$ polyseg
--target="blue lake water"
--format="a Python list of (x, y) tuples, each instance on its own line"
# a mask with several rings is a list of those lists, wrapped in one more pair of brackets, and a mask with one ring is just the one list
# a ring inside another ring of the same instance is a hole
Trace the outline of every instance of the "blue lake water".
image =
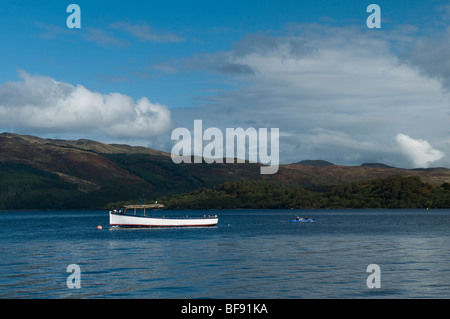
[[(291, 299), (298, 298), (450, 298), (450, 210), (218, 210), (205, 213), (219, 215), (219, 226), (208, 228), (141, 229), (110, 229), (107, 211), (0, 212), (0, 298), (173, 298), (177, 299), (206, 298), (246, 299), (251, 298)], [(66, 283), (68, 276), (67, 267), (73, 263), (80, 267), (80, 289), (69, 289)], [(368, 288), (366, 281), (371, 274), (366, 271), (369, 264), (377, 264), (380, 268), (380, 288)], [(298, 215), (316, 219), (316, 223), (290, 223), (290, 219)], [(165, 215), (203, 215), (205, 211), (169, 211)]]

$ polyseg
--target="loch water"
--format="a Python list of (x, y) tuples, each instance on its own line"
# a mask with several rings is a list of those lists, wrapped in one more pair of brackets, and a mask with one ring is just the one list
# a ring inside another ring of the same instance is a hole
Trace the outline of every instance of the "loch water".
[[(321, 298), (450, 298), (450, 210), (257, 210), (165, 211), (166, 216), (196, 216), (215, 214), (219, 215), (219, 225), (206, 228), (170, 228), (136, 229), (109, 228), (108, 211), (0, 211), (0, 298), (54, 299), (67, 298), (94, 298), (123, 299), (146, 298), (150, 299), (167, 298), (172, 299), (215, 298), (238, 299), (257, 298), (286, 299)], [(374, 264), (379, 266), (379, 288), (369, 288), (367, 281), (372, 274), (366, 267)], [(79, 288), (70, 289), (67, 283), (72, 274), (66, 267), (76, 264), (79, 268)], [(314, 218), (316, 223), (290, 223), (296, 216)]]

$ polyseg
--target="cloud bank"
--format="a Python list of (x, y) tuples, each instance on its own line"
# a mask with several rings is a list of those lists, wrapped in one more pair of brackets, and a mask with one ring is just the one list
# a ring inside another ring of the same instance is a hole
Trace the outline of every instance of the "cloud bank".
[[(449, 50), (450, 28), (428, 35), (411, 26), (398, 26), (378, 32), (355, 26), (342, 26), (307, 24), (291, 24), (273, 33), (248, 34), (231, 45), (228, 50), (211, 51), (152, 65), (172, 81), (174, 76), (183, 75), (182, 79), (205, 83), (203, 95), (192, 91), (192, 100), (173, 109), (172, 114), (166, 106), (150, 102), (146, 97), (136, 101), (120, 93), (101, 94), (81, 86), (58, 82), (49, 77), (22, 75), (22, 81), (0, 84), (0, 126), (23, 132), (71, 132), (79, 136), (88, 133), (95, 137), (101, 134), (110, 138), (152, 138), (164, 144), (164, 150), (169, 151), (173, 145), (170, 140), (170, 127), (192, 128), (194, 119), (202, 119), (205, 127), (229, 128), (280, 128), (280, 163), (291, 163), (306, 159), (323, 159), (337, 164), (356, 165), (366, 162), (382, 162), (392, 166), (407, 167), (450, 166), (450, 134), (448, 128), (450, 121), (450, 65)], [(156, 31), (146, 24), (118, 22), (109, 26), (104, 30), (85, 30), (90, 41), (106, 44), (116, 42), (118, 35), (127, 35), (134, 39), (147, 42), (173, 42), (188, 41), (173, 34)], [(47, 37), (60, 31), (48, 28)]]
[[(442, 90), (443, 80), (424, 73), (407, 58), (407, 53), (418, 55), (414, 35), (415, 29), (406, 27), (380, 33), (372, 32), (355, 27), (339, 27), (315, 25), (291, 25), (284, 35), (248, 35), (233, 45), (229, 51), (210, 53), (190, 59), (187, 63), (189, 68), (206, 69), (229, 79), (230, 87), (223, 89), (218, 93), (206, 95), (198, 99), (197, 108), (183, 110), (179, 109), (173, 115), (173, 120), (191, 125), (193, 118), (203, 119), (204, 125), (216, 127), (255, 127), (280, 128), (280, 159), (282, 163), (291, 163), (306, 159), (324, 159), (338, 164), (357, 165), (366, 162), (380, 162), (399, 167), (438, 165), (450, 149), (448, 126), (450, 119), (448, 94)], [(406, 133), (419, 138), (419, 149), (414, 153), (400, 133)], [(436, 150), (424, 144), (421, 140), (429, 141), (442, 151)], [(399, 135), (401, 145), (406, 148), (399, 152)]]
[(119, 93), (102, 94), (98, 92), (94, 92), (81, 85), (74, 85), (54, 80), (50, 77), (37, 75), (30, 75), (25, 72), (19, 72), (23, 81), (0, 84), (0, 125), (4, 130), (9, 129), (16, 132), (30, 133), (37, 132), (43, 134), (50, 133), (62, 135), (76, 134), (83, 137), (100, 135), (115, 140), (140, 139), (144, 140), (166, 132), (171, 128), (171, 114), (167, 106), (151, 102), (145, 97), (135, 101), (130, 97)]

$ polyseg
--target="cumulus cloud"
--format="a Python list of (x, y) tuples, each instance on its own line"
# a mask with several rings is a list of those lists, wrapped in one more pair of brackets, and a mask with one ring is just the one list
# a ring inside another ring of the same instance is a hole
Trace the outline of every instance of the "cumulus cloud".
[(112, 138), (146, 139), (168, 131), (171, 126), (171, 114), (167, 106), (151, 102), (144, 97), (135, 102), (130, 96), (118, 93), (103, 94), (98, 92), (94, 92), (81, 85), (75, 85), (57, 81), (48, 76), (30, 75), (25, 72), (19, 72), (23, 81), (0, 84), (0, 125), (4, 128), (11, 128), (15, 131), (26, 132), (56, 133), (63, 134), (77, 133), (82, 136), (100, 134)]
[(430, 164), (443, 158), (444, 154), (440, 151), (433, 148), (428, 141), (420, 139), (414, 139), (407, 135), (403, 134), (397, 134), (396, 140), (401, 150), (413, 163), (417, 167), (422, 167), (427, 168)]

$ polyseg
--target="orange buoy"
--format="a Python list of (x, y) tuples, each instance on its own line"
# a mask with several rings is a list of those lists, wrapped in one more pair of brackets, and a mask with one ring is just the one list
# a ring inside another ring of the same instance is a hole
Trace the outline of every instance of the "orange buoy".
[(102, 226), (98, 225), (100, 226), (97, 226), (97, 229), (100, 230), (102, 229)]

